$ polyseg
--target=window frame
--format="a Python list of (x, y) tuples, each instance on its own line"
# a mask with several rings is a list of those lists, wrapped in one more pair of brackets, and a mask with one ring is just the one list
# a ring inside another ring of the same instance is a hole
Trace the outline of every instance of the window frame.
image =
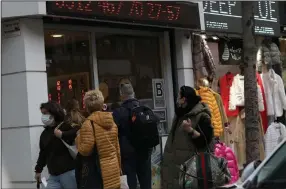
[(93, 88), (97, 88), (99, 85), (98, 68), (97, 64), (96, 47), (96, 33), (119, 34), (134, 36), (155, 36), (159, 38), (160, 57), (161, 63), (161, 75), (165, 82), (165, 90), (166, 96), (165, 98), (167, 106), (166, 108), (167, 112), (167, 120), (168, 130), (170, 130), (172, 122), (174, 115), (174, 108), (175, 108), (173, 92), (175, 86), (173, 86), (173, 80), (171, 60), (170, 44), (169, 37), (170, 33), (167, 31), (162, 32), (152, 31), (145, 31), (133, 29), (112, 28), (102, 27), (98, 27), (82, 26), (78, 27), (77, 25), (59, 24), (50, 24), (44, 23), (44, 30), (58, 30), (75, 31), (79, 31), (90, 32), (91, 50), (92, 55), (91, 60), (93, 70), (92, 71), (92, 82), (91, 84)]

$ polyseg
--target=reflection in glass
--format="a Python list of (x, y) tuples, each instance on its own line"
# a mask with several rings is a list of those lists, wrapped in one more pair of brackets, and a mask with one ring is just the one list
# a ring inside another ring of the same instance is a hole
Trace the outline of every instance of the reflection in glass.
[(89, 37), (89, 33), (85, 32), (64, 31), (60, 30), (45, 30), (45, 40), (46, 62), (48, 80), (48, 84), (49, 100), (54, 100), (65, 106), (68, 100), (74, 98), (78, 100), (81, 104), (81, 108), (85, 108), (82, 100), (85, 92), (91, 88), (92, 82), (92, 72)]
[(146, 103), (151, 108), (153, 108), (153, 103), (152, 99), (153, 95), (152, 88), (152, 78), (162, 78), (160, 62), (159, 41), (157, 37), (140, 37), (136, 36), (114, 35), (97, 34), (96, 44), (99, 80), (100, 83), (106, 83), (108, 86), (108, 95), (106, 99), (106, 103), (114, 103), (120, 101), (118, 88), (120, 82), (131, 82), (134, 88), (136, 96), (142, 103)]

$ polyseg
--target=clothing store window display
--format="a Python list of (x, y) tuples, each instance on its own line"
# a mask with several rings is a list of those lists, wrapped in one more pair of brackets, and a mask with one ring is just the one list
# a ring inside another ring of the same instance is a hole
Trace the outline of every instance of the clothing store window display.
[(267, 108), (268, 124), (269, 125), (275, 121), (276, 120), (284, 124), (285, 126), (285, 117), (283, 113), (286, 109), (286, 98), (283, 81), (281, 77), (273, 70), (271, 65), (267, 64), (262, 64), (262, 69), (261, 78), (263, 83), (266, 99)]
[[(241, 71), (235, 74), (229, 71), (225, 74), (218, 78), (218, 84), (216, 84), (219, 88), (220, 95), (222, 100), (223, 111), (225, 115), (227, 122), (226, 124), (223, 124), (223, 132), (219, 138), (228, 147), (232, 149), (236, 156), (239, 169), (243, 169), (246, 162), (246, 149), (245, 122), (245, 112), (244, 107), (245, 103), (244, 88), (244, 70), (242, 66), (237, 69)], [(260, 155), (260, 159), (264, 159), (265, 155), (264, 150), (264, 132), (266, 132), (267, 124), (268, 126), (267, 120), (266, 109), (267, 109), (265, 101), (264, 89), (259, 74), (257, 74), (257, 85), (258, 103), (260, 114), (260, 137), (259, 147), (261, 156)]]

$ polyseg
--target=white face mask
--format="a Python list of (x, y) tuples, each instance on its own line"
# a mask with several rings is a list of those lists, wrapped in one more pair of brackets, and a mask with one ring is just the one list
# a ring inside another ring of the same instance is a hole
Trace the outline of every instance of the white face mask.
[(54, 121), (54, 117), (48, 114), (42, 114), (42, 115), (41, 119), (44, 125), (47, 126), (53, 126)]

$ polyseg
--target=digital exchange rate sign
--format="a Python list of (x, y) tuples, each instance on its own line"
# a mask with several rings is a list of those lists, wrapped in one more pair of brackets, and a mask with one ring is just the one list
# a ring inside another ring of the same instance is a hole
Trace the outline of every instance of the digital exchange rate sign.
[[(204, 11), (204, 15), (206, 32), (207, 31), (225, 32), (232, 33), (242, 33), (242, 5), (240, 1), (203, 1)], [(278, 2), (270, 1), (257, 1), (254, 8), (255, 18), (255, 34), (260, 35), (279, 36), (280, 32), (279, 13)]]
[(132, 24), (146, 24), (155, 26), (176, 27), (190, 29), (200, 29), (200, 23), (198, 5), (197, 3), (192, 3), (180, 1), (179, 2), (175, 1), (51, 1), (47, 2), (47, 15), (64, 16), (76, 18), (82, 18), (95, 19), (95, 20), (120, 22)]

